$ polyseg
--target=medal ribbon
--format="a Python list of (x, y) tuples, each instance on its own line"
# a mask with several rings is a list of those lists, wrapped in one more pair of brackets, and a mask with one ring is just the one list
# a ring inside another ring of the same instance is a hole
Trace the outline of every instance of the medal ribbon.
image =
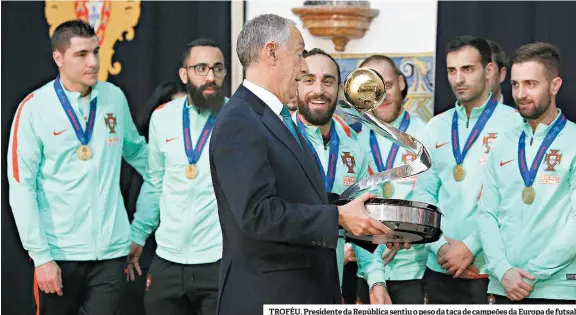
[(474, 126), (466, 141), (463, 152), (460, 151), (459, 139), (458, 126), (458, 117), (457, 110), (454, 111), (452, 122), (452, 146), (453, 154), (455, 158), (457, 165), (461, 165), (468, 151), (473, 144), (478, 138), (483, 129), (496, 108), (498, 101), (494, 96), (492, 96)]
[(562, 113), (561, 116), (547, 133), (533, 161), (530, 170), (527, 167), (525, 152), (525, 134), (524, 132), (520, 135), (518, 149), (518, 163), (520, 171), (526, 187), (531, 187), (536, 177), (537, 172), (546, 152), (554, 140), (566, 124), (566, 118)]
[[(377, 140), (376, 135), (374, 131), (370, 130), (370, 145), (372, 154), (379, 173), (380, 172), (388, 170), (392, 168), (397, 155), (399, 148), (399, 144), (393, 143), (387, 158), (385, 168), (384, 166), (380, 149)], [(404, 116), (400, 124), (399, 129), (403, 132), (405, 132), (409, 126), (410, 122), (410, 114), (406, 111)]]
[(190, 123), (188, 103), (188, 98), (187, 96), (183, 106), (183, 128), (184, 146), (185, 150), (188, 160), (189, 164), (196, 164), (199, 159), (204, 148), (210, 135), (212, 130), (215, 123), (216, 115), (213, 113), (210, 115), (202, 131), (200, 134), (195, 148), (192, 147), (190, 128)]
[(308, 145), (312, 151), (323, 175), (323, 179), (325, 187), (326, 192), (331, 192), (334, 185), (335, 177), (336, 165), (338, 156), (339, 144), (339, 137), (336, 131), (335, 123), (333, 122), (331, 123), (330, 134), (330, 144), (328, 166), (327, 171), (328, 172), (324, 173), (324, 169), (317, 153), (306, 132), (305, 127), (297, 115), (296, 114), (297, 125), (300, 132), (305, 139)]
[(68, 99), (60, 82), (59, 75), (54, 81), (54, 88), (61, 104), (69, 120), (70, 121), (78, 139), (82, 145), (87, 145), (91, 139), (94, 127), (95, 121), (96, 112), (97, 104), (97, 97), (90, 101), (90, 111), (87, 124), (86, 125), (86, 131), (83, 131), (79, 121)]

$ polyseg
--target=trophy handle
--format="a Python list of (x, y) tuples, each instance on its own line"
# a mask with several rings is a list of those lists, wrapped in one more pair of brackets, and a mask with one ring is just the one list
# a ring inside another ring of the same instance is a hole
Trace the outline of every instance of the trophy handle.
[(347, 114), (359, 120), (365, 126), (382, 136), (411, 152), (416, 155), (416, 159), (408, 163), (376, 174), (368, 177), (354, 184), (341, 194), (341, 199), (351, 199), (356, 195), (374, 186), (394, 180), (413, 176), (428, 170), (432, 165), (432, 161), (429, 153), (423, 144), (413, 137), (386, 123), (379, 120), (374, 114), (372, 110), (365, 111), (361, 113), (351, 104), (347, 100), (340, 99), (339, 104), (340, 108)]

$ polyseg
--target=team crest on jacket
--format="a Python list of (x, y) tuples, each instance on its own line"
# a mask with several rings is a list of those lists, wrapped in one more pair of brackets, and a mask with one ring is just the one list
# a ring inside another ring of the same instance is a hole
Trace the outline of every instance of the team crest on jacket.
[(355, 159), (350, 153), (351, 152), (343, 152), (343, 154), (341, 156), (343, 164), (347, 167), (348, 167), (348, 173), (352, 174), (355, 173), (354, 170), (354, 168), (356, 164)]
[(109, 129), (109, 133), (115, 133), (115, 128), (117, 125), (117, 120), (114, 114), (115, 113), (107, 113), (105, 119), (105, 123), (106, 125)]
[(411, 152), (407, 151), (406, 153), (402, 155), (402, 162), (405, 164), (411, 163), (413, 161), (417, 158), (415, 154)]
[(496, 138), (497, 133), (489, 133), (483, 137), (483, 145), (485, 148), (485, 152), (483, 153), (489, 153), (493, 142), (497, 137)]
[(557, 150), (551, 149), (549, 153), (547, 153), (544, 160), (547, 165), (546, 171), (555, 171), (555, 166), (560, 163), (562, 156), (561, 152), (560, 154), (559, 151), (561, 150)]
[(117, 120), (114, 113), (106, 113), (106, 115), (104, 118), (105, 123), (109, 130), (109, 135), (106, 140), (107, 144), (110, 146), (115, 145), (119, 143), (119, 140), (116, 134), (115, 128), (117, 127)]

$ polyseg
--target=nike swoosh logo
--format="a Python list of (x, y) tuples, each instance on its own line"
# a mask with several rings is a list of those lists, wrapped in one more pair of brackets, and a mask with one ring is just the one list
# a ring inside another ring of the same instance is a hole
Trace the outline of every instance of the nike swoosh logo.
[(501, 167), (515, 160), (513, 159), (511, 160), (505, 161), (501, 161), (500, 164)]
[(441, 144), (436, 144), (436, 149), (438, 149), (443, 146), (449, 143), (450, 142), (446, 142)]
[(69, 129), (64, 129), (64, 130), (57, 132), (58, 131), (53, 131), (53, 135), (56, 136), (57, 136), (68, 130)]
[(173, 138), (166, 138), (165, 141), (167, 143), (172, 141), (180, 137), (175, 137)]

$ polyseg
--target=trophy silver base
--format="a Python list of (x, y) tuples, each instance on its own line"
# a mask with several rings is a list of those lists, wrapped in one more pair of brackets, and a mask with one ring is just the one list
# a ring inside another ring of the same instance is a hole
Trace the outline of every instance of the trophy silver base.
[(390, 242), (409, 242), (413, 244), (422, 244), (434, 242), (438, 240), (442, 233), (440, 228), (441, 222), (441, 214), (435, 206), (429, 204), (405, 200), (395, 199), (385, 199), (377, 198), (366, 203), (366, 208), (370, 216), (386, 225), (392, 230), (392, 234), (374, 236), (370, 235), (356, 236), (349, 232), (345, 233), (345, 237), (375, 244), (382, 244)]

